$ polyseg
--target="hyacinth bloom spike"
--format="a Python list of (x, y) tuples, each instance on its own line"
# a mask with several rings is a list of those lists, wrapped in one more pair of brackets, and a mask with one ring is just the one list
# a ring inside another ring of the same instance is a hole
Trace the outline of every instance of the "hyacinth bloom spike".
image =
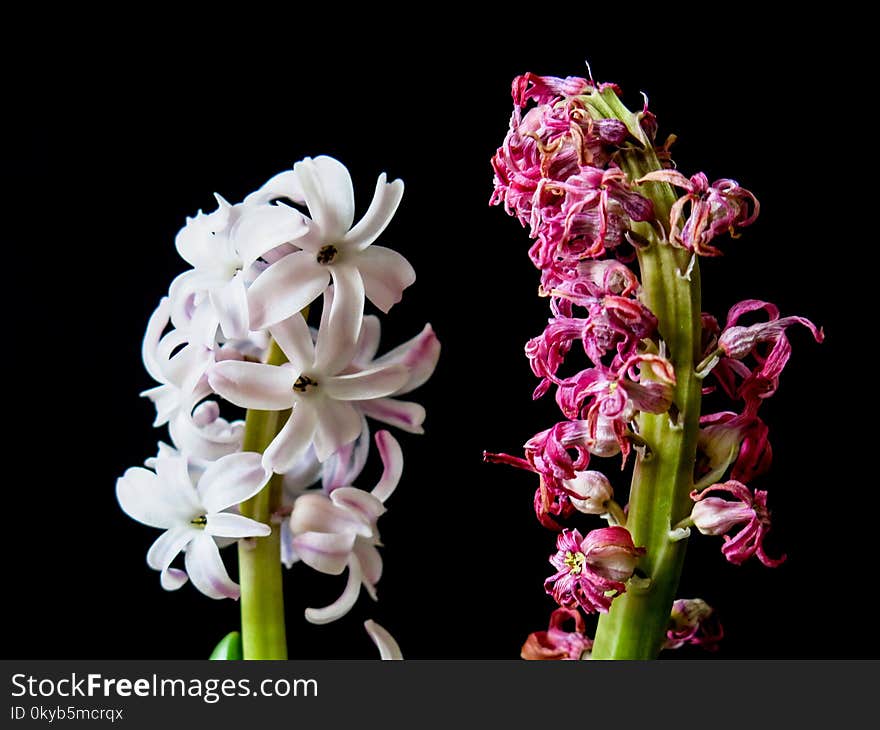
[[(601, 613), (592, 652), (593, 658), (653, 658), (664, 647), (712, 643), (721, 631), (703, 625), (713, 612), (698, 600), (674, 603), (690, 525), (710, 534), (725, 534), (724, 554), (734, 563), (755, 554), (768, 566), (781, 562), (765, 555), (761, 542), (769, 527), (765, 492), (751, 493), (741, 482), (767, 472), (772, 459), (767, 424), (757, 415), (761, 404), (777, 390), (780, 376), (792, 353), (785, 329), (804, 324), (821, 343), (825, 333), (804, 317), (780, 317), (776, 306), (752, 299), (733, 307), (723, 330), (713, 316), (701, 311), (700, 256), (721, 256), (714, 239), (725, 233), (734, 237), (757, 220), (758, 198), (729, 177), (710, 182), (703, 172), (688, 177), (674, 169), (670, 151), (674, 135), (657, 147), (658, 120), (644, 101), (640, 111), (632, 112), (621, 102), (619, 86), (576, 77), (559, 78), (526, 73), (512, 81), (513, 110), (507, 135), (492, 159), (495, 186), (489, 204), (502, 206), (523, 225), (532, 241), (527, 255), (540, 271), (539, 295), (549, 301), (551, 316), (543, 333), (529, 340), (524, 350), (537, 381), (533, 399), (552, 390), (564, 420), (526, 442), (524, 457), (485, 453), (485, 460), (515, 466), (538, 476), (533, 506), (540, 524), (559, 533), (552, 563), (558, 572), (545, 582), (545, 590), (567, 609)], [(613, 501), (610, 481), (589, 467), (590, 459), (620, 456), (624, 465), (633, 450), (637, 461), (625, 511)], [(564, 655), (566, 635), (552, 629), (531, 635), (523, 653), (537, 658)], [(581, 535), (565, 525), (579, 513), (603, 515), (616, 525)], [(712, 393), (731, 402), (723, 411), (701, 415), (701, 396)], [(767, 322), (740, 325), (743, 314), (765, 311)], [(619, 562), (617, 575), (599, 557), (613, 554)], [(634, 565), (643, 557), (644, 578), (631, 579)], [(736, 501), (713, 496), (718, 490), (733, 493)]]
[[(349, 170), (329, 156), (302, 159), (236, 204), (216, 194), (217, 209), (188, 218), (174, 241), (178, 253), (191, 268), (175, 278), (149, 320), (142, 345), (143, 363), (158, 385), (141, 393), (156, 405), (155, 427), (167, 425), (170, 444), (159, 440), (158, 453), (128, 471), (116, 482), (119, 506), (136, 520), (165, 530), (148, 551), (148, 564), (160, 572), (163, 588), (175, 590), (188, 580), (209, 597), (241, 597), (242, 651), (245, 659), (283, 659), (287, 657), (281, 566), (300, 562), (327, 574), (348, 573), (346, 589), (332, 605), (306, 610), (311, 623), (328, 623), (351, 609), (363, 587), (375, 600), (382, 567), (376, 523), (401, 476), (403, 459), (399, 444), (384, 430), (374, 436), (385, 469), (371, 493), (352, 486), (367, 462), (371, 442), (368, 418), (421, 434), (426, 413), (421, 404), (400, 399), (426, 382), (436, 368), (441, 346), (430, 324), (408, 341), (379, 357), (379, 318), (363, 313), (367, 299), (386, 314), (416, 277), (411, 266), (399, 253), (375, 244), (395, 214), (403, 194), (403, 182), (379, 176), (371, 204), (359, 222), (355, 222), (354, 191)], [(229, 578), (218, 549), (237, 542), (240, 586)], [(399, 655), (399, 649), (379, 626), (367, 625), (384, 655)], [(320, 324), (309, 328), (307, 307), (321, 296)], [(227, 420), (224, 401), (249, 411), (243, 421)], [(186, 570), (171, 566), (182, 552)]]

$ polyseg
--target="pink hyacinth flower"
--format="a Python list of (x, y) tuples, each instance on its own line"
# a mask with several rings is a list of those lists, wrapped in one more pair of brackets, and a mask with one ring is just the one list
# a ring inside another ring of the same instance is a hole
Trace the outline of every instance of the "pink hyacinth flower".
[[(581, 660), (589, 657), (593, 642), (585, 633), (585, 621), (577, 609), (559, 607), (552, 612), (548, 629), (544, 631), (533, 632), (528, 637), (521, 650), (521, 658), (528, 660)], [(565, 630), (564, 625), (570, 621), (574, 622), (574, 631)]]
[[(723, 483), (715, 484), (699, 492), (695, 489), (690, 496), (696, 502), (691, 514), (692, 522), (703, 535), (724, 535), (722, 553), (729, 562), (739, 565), (754, 554), (766, 567), (776, 567), (786, 560), (786, 555), (774, 560), (767, 556), (763, 548), (763, 541), (770, 529), (770, 516), (767, 507), (767, 491), (756, 490), (753, 495), (747, 486), (736, 480), (730, 480)], [(717, 497), (707, 497), (707, 493), (722, 491), (733, 495), (737, 501), (732, 501)], [(736, 525), (745, 525), (732, 539), (728, 534)]]
[(678, 599), (673, 604), (669, 627), (666, 633), (666, 639), (663, 645), (663, 649), (677, 649), (687, 645), (700, 646), (709, 651), (717, 651), (719, 642), (723, 639), (723, 628), (713, 608), (701, 599)]
[[(760, 207), (754, 195), (732, 179), (719, 179), (709, 185), (706, 175), (700, 171), (689, 179), (676, 170), (659, 170), (646, 175), (637, 182), (664, 182), (688, 191), (673, 204), (670, 214), (670, 240), (699, 255), (718, 256), (723, 252), (709, 244), (717, 234), (727, 232), (736, 237), (738, 229), (749, 225), (756, 220)], [(682, 226), (681, 221), (689, 203), (691, 209)]]
[(591, 531), (584, 539), (577, 530), (562, 530), (557, 539), (557, 552), (549, 559), (558, 572), (545, 580), (545, 591), (563, 607), (572, 608), (579, 606), (587, 613), (607, 612), (613, 598), (627, 591), (625, 583), (632, 575), (639, 557), (645, 554), (645, 548), (634, 546), (630, 532), (623, 527), (614, 526)]
[[(758, 343), (770, 343), (774, 345), (785, 336), (785, 329), (794, 324), (800, 324), (810, 329), (817, 343), (823, 342), (825, 333), (808, 319), (797, 316), (780, 318), (778, 308), (772, 303), (759, 300), (745, 300), (733, 306), (729, 312), (726, 325), (718, 339), (718, 346), (727, 357), (739, 360), (754, 352)], [(738, 319), (744, 314), (762, 310), (767, 311), (768, 321), (748, 326), (737, 326)]]

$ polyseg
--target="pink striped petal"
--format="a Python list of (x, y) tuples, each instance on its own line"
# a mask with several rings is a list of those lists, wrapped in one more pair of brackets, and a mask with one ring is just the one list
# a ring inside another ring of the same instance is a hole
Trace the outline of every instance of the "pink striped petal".
[(239, 586), (231, 580), (227, 572), (214, 539), (207, 532), (202, 532), (187, 547), (185, 563), (187, 573), (195, 588), (212, 599), (230, 598), (237, 600), (240, 594)]
[(350, 557), (356, 537), (354, 534), (342, 534), (315, 532), (307, 532), (294, 535), (292, 542), (293, 548), (302, 561), (314, 569), (326, 574), (339, 575), (344, 571)]

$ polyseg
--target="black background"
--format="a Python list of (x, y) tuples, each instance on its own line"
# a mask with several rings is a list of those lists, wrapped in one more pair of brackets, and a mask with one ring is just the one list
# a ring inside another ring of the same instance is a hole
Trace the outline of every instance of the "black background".
[[(212, 18), (201, 26), (148, 17), (54, 18), (52, 36), (21, 28), (10, 49), (8, 118), (23, 125), (3, 143), (10, 194), (6, 286), (7, 437), (5, 602), (10, 611), (1, 654), (21, 658), (199, 658), (237, 624), (237, 603), (210, 601), (190, 587), (166, 594), (143, 558), (157, 532), (127, 519), (114, 500), (114, 479), (155, 451), (152, 406), (137, 393), (153, 384), (140, 364), (139, 345), (148, 316), (184, 264), (173, 249), (174, 234), (198, 208), (213, 209), (214, 190), (234, 202), (305, 155), (332, 154), (350, 167), (361, 212), (381, 170), (406, 181), (404, 203), (382, 240), (408, 257), (419, 277), (382, 324), (385, 350), (432, 323), (444, 347), (435, 377), (415, 395), (428, 408), (425, 436), (399, 434), (406, 456), (404, 478), (381, 521), (385, 568), (376, 605), (364, 594), (351, 614), (331, 626), (308, 626), (301, 611), (335, 599), (345, 579), (316, 574), (300, 564), (285, 576), (292, 658), (376, 657), (361, 623), (372, 616), (395, 635), (409, 658), (514, 658), (528, 632), (544, 628), (553, 603), (541, 588), (556, 537), (533, 519), (531, 475), (480, 462), (483, 449), (511, 452), (557, 419), (553, 401), (531, 402), (534, 381), (521, 348), (547, 318), (546, 302), (535, 297), (538, 275), (525, 255), (530, 241), (516, 222), (488, 204), (493, 182), (489, 160), (508, 129), (511, 78), (528, 70), (547, 75), (583, 75), (587, 58), (597, 80), (619, 82), (631, 108), (645, 90), (660, 121), (660, 136), (678, 134), (673, 156), (683, 172), (735, 178), (760, 197), (760, 221), (703, 268), (705, 308), (721, 317), (742, 298), (763, 298), (823, 325), (828, 339), (819, 347), (802, 328), (791, 331), (794, 353), (778, 393), (763, 410), (774, 449), (773, 470), (753, 486), (767, 489), (774, 520), (768, 551), (789, 553), (788, 563), (772, 571), (753, 561), (737, 568), (722, 560), (719, 538), (692, 538), (680, 595), (703, 597), (718, 609), (728, 634), (718, 657), (876, 657), (878, 632), (856, 615), (872, 583), (877, 484), (870, 465), (871, 374), (864, 351), (871, 314), (863, 300), (871, 288), (865, 250), (874, 246), (861, 221), (874, 215), (856, 177), (873, 133), (858, 84), (859, 62), (830, 48), (844, 38), (838, 19), (800, 17), (793, 26), (768, 27), (751, 16), (687, 17), (692, 27), (650, 18), (532, 17), (499, 9), (498, 21), (478, 29), (465, 15), (404, 15), (344, 34), (336, 23), (276, 10), (259, 16)], [(611, 462), (605, 470), (622, 490), (626, 485)]]

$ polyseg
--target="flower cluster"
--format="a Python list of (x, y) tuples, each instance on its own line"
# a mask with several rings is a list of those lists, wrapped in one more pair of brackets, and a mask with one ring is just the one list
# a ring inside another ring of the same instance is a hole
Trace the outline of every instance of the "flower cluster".
[[(733, 479), (747, 481), (765, 471), (771, 460), (766, 427), (757, 415), (759, 403), (773, 393), (791, 350), (785, 329), (797, 323), (807, 326), (819, 342), (823, 333), (803, 317), (781, 317), (773, 304), (749, 300), (733, 307), (723, 330), (710, 315), (704, 315), (703, 357), (684, 373), (674, 366), (634, 264), (649, 247), (666, 246), (691, 260), (675, 274), (687, 281), (697, 256), (720, 256), (717, 239), (754, 223), (760, 208), (755, 196), (730, 178), (710, 182), (703, 172), (687, 177), (672, 168), (668, 142), (656, 145), (657, 120), (646, 106), (634, 115), (619, 104), (619, 87), (576, 77), (542, 77), (529, 73), (515, 78), (512, 88), (514, 107), (507, 136), (492, 160), (494, 182), (493, 205), (501, 205), (527, 229), (533, 242), (528, 254), (540, 273), (540, 295), (548, 299), (551, 315), (543, 332), (528, 341), (524, 350), (538, 383), (532, 396), (537, 399), (552, 391), (563, 419), (525, 442), (523, 456), (486, 452), (483, 458), (531, 471), (539, 476), (534, 506), (541, 525), (558, 532), (556, 553), (549, 559), (557, 572), (545, 581), (545, 589), (567, 612), (606, 613), (615, 597), (625, 592), (645, 548), (636, 545), (626, 526), (626, 509), (616, 502), (610, 481), (591, 466), (591, 459), (620, 456), (624, 466), (634, 448), (644, 458), (651, 447), (640, 432), (641, 414), (668, 414), (669, 422), (679, 429), (676, 390), (681, 377), (715, 378), (716, 388), (742, 405), (739, 410), (703, 415), (698, 438), (700, 448), (694, 476), (694, 515), (676, 533), (681, 538), (690, 524), (707, 534), (724, 535), (736, 525), (745, 525), (734, 538), (726, 537), (722, 553), (734, 564), (755, 553), (766, 566), (779, 564), (765, 555), (761, 544), (770, 526), (765, 492), (752, 492), (739, 481), (720, 482), (730, 470)], [(584, 634), (577, 615), (575, 634), (561, 632), (556, 612), (549, 631), (532, 635), (523, 650), (527, 658), (570, 657), (565, 638)], [(582, 534), (561, 526), (578, 513), (605, 516), (611, 526)], [(655, 168), (649, 173), (624, 163), (630, 150), (644, 150)], [(711, 642), (693, 639), (682, 618), (667, 646)], [(744, 326), (739, 319), (758, 310), (766, 312), (768, 321)], [(662, 185), (671, 201), (658, 206), (655, 194)], [(720, 491), (732, 493), (736, 503), (705, 494)]]
[[(387, 430), (374, 435), (386, 471), (371, 493), (351, 486), (368, 460), (371, 418), (411, 433), (421, 433), (425, 412), (420, 404), (400, 398), (427, 381), (435, 367), (441, 347), (430, 325), (406, 343), (379, 357), (379, 318), (364, 313), (366, 299), (386, 313), (416, 279), (412, 267), (399, 252), (374, 244), (392, 219), (403, 194), (403, 182), (379, 175), (371, 205), (356, 224), (352, 180), (346, 168), (332, 157), (303, 158), (235, 205), (216, 195), (217, 209), (188, 219), (176, 238), (176, 250), (192, 268), (177, 276), (149, 320), (142, 351), (145, 368), (158, 384), (142, 394), (156, 405), (155, 427), (168, 425), (171, 444), (160, 443), (158, 455), (129, 470), (117, 481), (117, 497), (123, 510), (142, 523), (165, 530), (149, 550), (147, 564), (161, 573), (161, 586), (176, 590), (188, 579), (210, 598), (239, 597), (239, 587), (230, 579), (218, 550), (226, 545), (267, 535), (280, 522), (283, 561), (288, 567), (298, 560), (323, 573), (349, 572), (348, 587), (332, 607), (308, 610), (307, 619), (320, 624), (340, 617), (352, 607), (363, 584), (373, 598), (382, 567), (376, 522), (402, 473), (402, 449)], [(241, 408), (278, 412), (279, 429), (262, 453), (244, 450), (245, 423), (220, 416), (224, 401)], [(243, 516), (238, 507), (263, 489), (271, 479), (282, 485), (285, 499), (263, 523)], [(307, 324), (308, 309), (321, 301), (318, 329)], [(185, 570), (171, 564), (183, 552)]]

